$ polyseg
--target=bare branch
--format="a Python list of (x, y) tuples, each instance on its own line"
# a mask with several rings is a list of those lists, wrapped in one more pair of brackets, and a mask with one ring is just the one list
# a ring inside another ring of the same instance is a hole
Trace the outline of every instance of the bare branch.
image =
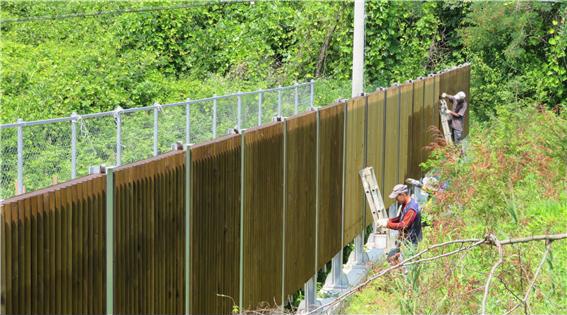
[(497, 269), (503, 262), (503, 251), (502, 246), (498, 239), (492, 234), (486, 235), (486, 242), (491, 242), (487, 244), (493, 244), (497, 247), (498, 251), (499, 257), (498, 261), (493, 265), (486, 281), (483, 299), (482, 303), (482, 307), (481, 314), (484, 315), (486, 314), (486, 305), (488, 297), (489, 289), (491, 281)]
[(538, 266), (530, 284), (527, 289), (524, 296), (523, 300), (507, 312), (504, 314), (507, 315), (511, 313), (521, 305), (525, 305), (526, 309), (529, 307), (528, 300), (529, 300), (529, 296), (533, 288), (545, 261), (551, 249), (551, 245), (552, 241), (551, 240), (547, 240), (546, 245), (546, 249)]
[[(389, 267), (370, 277), (365, 281), (344, 293), (328, 304), (322, 305), (310, 311), (306, 314), (312, 314), (321, 311), (339, 303), (341, 301), (350, 296), (364, 287), (374, 280), (393, 270), (398, 269), (404, 266), (427, 262), (440, 258), (450, 256), (473, 248), (483, 244), (497, 246), (500, 256), (499, 263), (493, 267), (489, 276), (491, 279), (495, 270), (503, 261), (503, 257), (502, 246), (505, 245), (535, 241), (545, 240), (549, 243), (552, 241), (559, 240), (567, 238), (567, 233), (564, 234), (544, 235), (504, 240), (497, 243), (493, 240), (489, 240), (488, 237), (484, 239), (473, 239), (455, 240), (433, 245), (430, 246), (405, 260), (397, 265)], [(434, 249), (454, 244), (465, 244), (468, 243), (473, 243), (473, 244), (439, 255), (418, 260), (415, 260), (424, 254)], [(487, 286), (485, 286), (485, 296), (487, 293)], [(483, 314), (485, 307), (485, 303), (483, 303)], [(490, 281), (487, 281), (487, 285), (489, 286)]]

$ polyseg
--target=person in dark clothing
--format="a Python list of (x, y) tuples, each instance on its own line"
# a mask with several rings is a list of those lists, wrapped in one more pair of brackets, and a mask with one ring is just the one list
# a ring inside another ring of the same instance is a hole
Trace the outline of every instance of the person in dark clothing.
[(450, 95), (445, 93), (442, 93), (441, 97), (449, 99), (453, 104), (453, 109), (447, 111), (450, 115), (450, 126), (452, 131), (453, 141), (455, 144), (459, 144), (463, 138), (464, 122), (466, 112), (468, 105), (466, 99), (466, 94), (461, 91), (454, 95)]
[(399, 242), (396, 242), (397, 246), (388, 253), (388, 261), (393, 265), (400, 263), (400, 249), (399, 247), (402, 242), (416, 247), (418, 243), (422, 238), (422, 232), (421, 211), (417, 202), (411, 198), (407, 185), (399, 184), (394, 187), (392, 193), (388, 196), (392, 199), (396, 199), (401, 208), (397, 217), (388, 219), (382, 219), (378, 220), (377, 225), (380, 227), (385, 227), (390, 229), (399, 230)]

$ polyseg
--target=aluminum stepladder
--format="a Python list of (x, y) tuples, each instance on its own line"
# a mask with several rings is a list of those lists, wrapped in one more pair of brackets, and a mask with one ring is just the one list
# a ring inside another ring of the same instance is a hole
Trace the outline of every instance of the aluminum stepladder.
[(444, 137), (447, 143), (448, 144), (452, 145), (453, 143), (451, 135), (451, 131), (449, 127), (448, 120), (449, 120), (448, 115), (448, 106), (445, 100), (441, 98), (440, 103), (440, 113), (441, 123), (444, 135)]
[(377, 183), (375, 173), (372, 167), (367, 167), (359, 171), (359, 173), (370, 210), (372, 214), (374, 222), (373, 225), (373, 229), (374, 233), (383, 234), (387, 234), (387, 229), (377, 227), (377, 221), (380, 219), (385, 219), (389, 217), (385, 208), (383, 199), (381, 195), (380, 189)]

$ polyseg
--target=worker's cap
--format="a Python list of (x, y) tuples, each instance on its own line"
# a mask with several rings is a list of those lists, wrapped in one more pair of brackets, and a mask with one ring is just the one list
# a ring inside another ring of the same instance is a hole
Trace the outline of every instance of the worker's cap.
[(466, 94), (462, 91), (461, 91), (459, 92), (455, 95), (455, 98), (458, 100), (464, 100), (466, 98)]
[(399, 185), (394, 186), (392, 193), (389, 196), (389, 198), (394, 199), (400, 194), (402, 193), (406, 193), (406, 195), (409, 191), (407, 185), (401, 184), (397, 184)]

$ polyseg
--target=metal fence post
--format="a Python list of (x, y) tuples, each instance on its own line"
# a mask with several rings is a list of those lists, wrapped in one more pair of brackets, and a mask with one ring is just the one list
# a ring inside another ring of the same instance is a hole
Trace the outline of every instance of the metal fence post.
[(71, 178), (74, 179), (76, 178), (76, 165), (77, 161), (76, 142), (77, 141), (76, 126), (78, 116), (76, 112), (72, 112), (71, 119)]
[(315, 80), (313, 79), (311, 80), (310, 81), (310, 107), (314, 107), (314, 94)]
[(245, 199), (245, 176), (246, 172), (245, 165), (246, 167), (245, 158), (246, 158), (245, 151), (245, 132), (241, 132), (241, 144), (240, 148), (241, 152), (241, 158), (240, 165), (241, 169), (240, 180), (240, 235), (239, 260), (239, 295), (238, 299), (239, 313), (243, 315), (244, 297), (244, 268), (243, 264), (244, 260), (244, 221)]
[(242, 98), (240, 90), (237, 94), (237, 130), (239, 131), (241, 130), (242, 116), (241, 118), (242, 112)]
[(288, 147), (287, 140), (287, 120), (283, 119), (283, 158), (283, 186), (282, 219), (283, 224), (282, 225), (282, 283), (281, 294), (282, 304), (282, 310), (284, 310), (285, 300), (286, 300), (285, 291), (285, 263), (286, 259), (285, 255), (286, 241), (286, 223), (287, 201), (287, 145)]
[(120, 166), (121, 165), (122, 145), (121, 118), (121, 113), (122, 109), (119, 105), (115, 110), (115, 119), (117, 128), (116, 131), (116, 166)]
[(320, 195), (320, 119), (320, 109), (318, 106), (316, 109), (316, 172), (316, 183), (315, 206), (316, 219), (315, 223), (315, 275), (317, 275), (318, 257), (318, 241), (319, 229)]
[(154, 121), (153, 140), (153, 155), (156, 156), (158, 155), (158, 140), (159, 142), (158, 134), (159, 128), (158, 124), (159, 114), (159, 107), (160, 107), (159, 103), (155, 103), (153, 111), (154, 111)]
[(299, 110), (299, 94), (297, 81), (294, 85), (294, 114), (297, 114)]
[(259, 127), (262, 123), (262, 110), (263, 96), (263, 92), (264, 91), (260, 90), (257, 92), (259, 93), (258, 108), (258, 125)]
[(213, 95), (214, 99), (213, 100), (213, 118), (212, 129), (212, 133), (213, 139), (216, 138), (217, 120), (217, 100), (216, 95)]
[(24, 185), (23, 184), (23, 150), (24, 146), (23, 139), (23, 119), (20, 118), (16, 120), (18, 124), (17, 131), (17, 186), (17, 190), (16, 194), (22, 194)]
[(278, 107), (277, 105), (278, 116), (282, 117), (282, 87), (280, 84), (278, 87)]
[(185, 134), (185, 142), (187, 143), (191, 143), (190, 140), (191, 140), (190, 137), (191, 126), (190, 119), (191, 118), (190, 113), (190, 105), (191, 99), (189, 98), (187, 98), (185, 108), (186, 119)]
[(190, 307), (191, 303), (190, 298), (190, 277), (192, 268), (191, 267), (191, 236), (190, 238), (191, 232), (192, 200), (191, 196), (192, 184), (192, 177), (191, 173), (192, 159), (190, 144), (184, 144), (185, 156), (185, 205), (184, 203), (185, 211), (185, 284), (184, 296), (185, 306), (185, 314), (190, 314)]
[(113, 314), (114, 280), (114, 236), (114, 167), (106, 167), (106, 209), (105, 213), (106, 219), (105, 235), (106, 269), (106, 277), (105, 281), (106, 285), (106, 314)]
[(398, 115), (398, 132), (397, 153), (397, 171), (396, 175), (397, 181), (401, 183), (403, 179), (400, 181), (400, 166), (401, 138), (401, 86), (397, 83), (394, 85), (397, 86), (397, 91), (398, 99), (397, 97)]

